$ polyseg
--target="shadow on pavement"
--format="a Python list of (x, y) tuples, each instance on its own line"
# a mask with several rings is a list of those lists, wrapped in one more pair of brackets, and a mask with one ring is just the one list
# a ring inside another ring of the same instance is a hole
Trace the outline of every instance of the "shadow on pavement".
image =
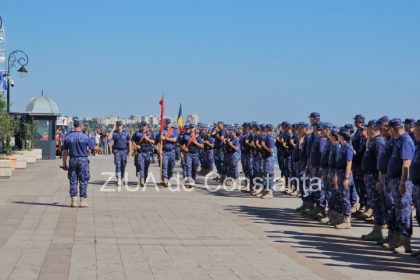
[[(375, 271), (382, 271), (415, 274), (420, 274), (420, 262), (408, 255), (396, 255), (389, 251), (377, 246), (372, 242), (364, 242), (360, 238), (340, 235), (320, 233), (314, 233), (315, 228), (326, 228), (329, 226), (312, 221), (291, 209), (244, 206), (228, 206), (226, 210), (230, 211), (236, 214), (252, 220), (256, 223), (266, 223), (275, 225), (299, 228), (299, 231), (285, 230), (271, 231), (267, 231), (267, 237), (276, 239), (275, 242), (285, 244), (296, 249), (298, 253), (305, 254), (307, 258), (317, 259), (332, 267), (348, 267), (356, 269)], [(360, 221), (354, 221), (353, 226), (366, 227), (366, 234), (372, 226)], [(413, 238), (412, 244), (420, 246), (420, 238)], [(302, 228), (309, 228), (304, 233)], [(342, 230), (340, 233), (346, 233)]]
[(57, 203), (59, 202), (49, 203), (43, 203), (35, 202), (17, 201), (12, 201), (12, 203), (17, 204), (27, 205), (38, 206), (48, 206), (57, 207), (70, 208), (70, 206), (69, 205), (61, 204)]

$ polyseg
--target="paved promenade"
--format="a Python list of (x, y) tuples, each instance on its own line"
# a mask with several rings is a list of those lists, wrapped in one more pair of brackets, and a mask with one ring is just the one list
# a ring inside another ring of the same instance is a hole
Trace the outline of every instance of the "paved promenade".
[[(361, 235), (369, 232), (371, 226), (361, 222), (355, 222), (351, 231), (338, 231), (308, 220), (293, 210), (301, 203), (297, 198), (276, 194), (276, 198), (268, 201), (254, 198), (239, 192), (210, 192), (201, 186), (191, 192), (149, 188), (144, 191), (130, 192), (124, 189), (120, 192), (103, 192), (100, 186), (109, 178), (100, 172), (113, 172), (113, 162), (111, 156), (91, 157), (91, 182), (89, 189), (89, 209), (69, 209), (68, 183), (65, 172), (58, 168), (60, 161), (41, 161), (25, 170), (15, 172), (12, 179), (0, 180), (0, 279), (52, 279), (192, 279), (257, 279), (370, 279), (420, 279), (420, 263), (408, 256), (398, 256), (359, 239)], [(135, 178), (133, 162), (131, 158), (128, 164), (130, 187), (135, 188)], [(413, 244), (420, 247), (420, 231), (416, 224)], [(152, 172), (158, 177), (158, 167), (153, 165)], [(106, 189), (114, 190), (116, 186), (112, 185)]]

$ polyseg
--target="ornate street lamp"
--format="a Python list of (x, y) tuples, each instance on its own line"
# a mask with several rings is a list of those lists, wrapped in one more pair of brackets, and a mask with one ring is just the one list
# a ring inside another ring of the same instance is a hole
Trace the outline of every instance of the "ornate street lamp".
[(23, 77), (28, 73), (27, 69), (24, 67), (28, 64), (29, 60), (28, 55), (24, 52), (20, 50), (16, 50), (9, 54), (7, 65), (7, 111), (9, 114), (10, 110), (10, 87), (14, 87), (14, 83), (10, 76), (10, 72), (15, 66), (17, 67), (21, 66), (20, 67), (17, 71), (20, 76)]

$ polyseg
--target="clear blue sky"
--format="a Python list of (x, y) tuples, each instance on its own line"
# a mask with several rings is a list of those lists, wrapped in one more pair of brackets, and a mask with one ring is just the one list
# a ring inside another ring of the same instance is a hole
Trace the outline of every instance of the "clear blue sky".
[(50, 0), (36, 1), (1, 0), (0, 13), (5, 22), (8, 50), (23, 49), (30, 55), (29, 73), (25, 79), (15, 78), (16, 85), (12, 92), (13, 111), (22, 111), (31, 96), (40, 95), (42, 89), (57, 102), (63, 114), (88, 116), (144, 114), (159, 114), (158, 101), (164, 88), (170, 115), (177, 115), (179, 103), (183, 103), (184, 113), (199, 112), (203, 120), (208, 122), (221, 119), (231, 122), (250, 120), (276, 123), (282, 120), (298, 121), (306, 119), (310, 111), (319, 111), (324, 119), (340, 124), (349, 121), (357, 113), (364, 113), (369, 119), (383, 115), (420, 118), (420, 1), (355, 0), (341, 1), (308, 0), (304, 1), (260, 0), (181, 0), (63, 1)]

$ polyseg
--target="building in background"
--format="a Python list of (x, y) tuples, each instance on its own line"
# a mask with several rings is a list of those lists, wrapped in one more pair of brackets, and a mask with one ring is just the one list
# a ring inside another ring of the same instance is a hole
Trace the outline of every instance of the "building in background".
[(193, 113), (193, 114), (188, 115), (186, 120), (186, 124), (192, 124), (197, 125), (199, 121), (199, 115), (197, 113)]

